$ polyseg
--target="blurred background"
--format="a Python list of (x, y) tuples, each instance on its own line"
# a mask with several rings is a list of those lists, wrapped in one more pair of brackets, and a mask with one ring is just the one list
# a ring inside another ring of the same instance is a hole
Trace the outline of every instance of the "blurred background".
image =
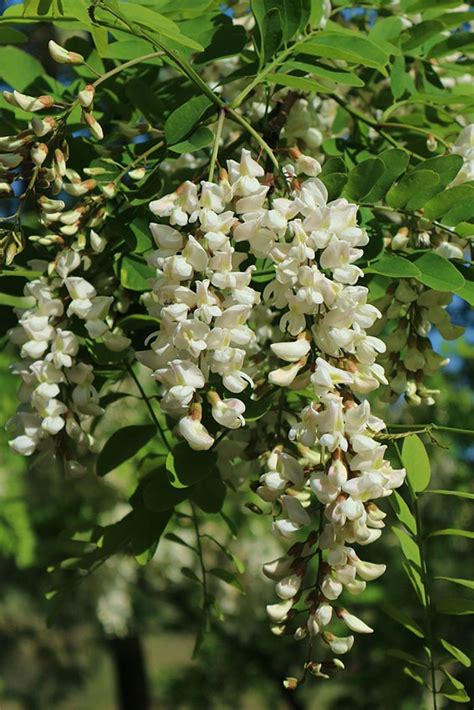
[[(277, 556), (278, 550), (269, 533), (268, 519), (251, 512), (245, 504), (255, 499), (247, 485), (229, 494), (224, 510), (233, 527), (219, 515), (208, 515), (203, 530), (221, 541), (238, 557), (244, 591), (215, 579), (215, 592), (222, 618), (207, 635), (196, 658), (192, 655), (200, 618), (201, 588), (191, 580), (198, 560), (184, 543), (194, 544), (194, 532), (187, 517), (175, 520), (167, 530), (182, 540), (163, 539), (152, 561), (143, 567), (131, 556), (115, 556), (70, 591), (66, 603), (53, 615), (47, 596), (50, 567), (72, 553), (68, 531), (89, 530), (94, 523), (108, 524), (122, 517), (136, 479), (137, 459), (127, 462), (103, 480), (90, 475), (64, 480), (53, 470), (27, 470), (25, 459), (9, 452), (6, 433), (0, 428), (0, 706), (2, 710), (128, 710), (229, 708), (247, 710), (290, 708), (297, 710), (379, 709), (415, 710), (429, 706), (423, 687), (403, 671), (407, 654), (420, 655), (424, 643), (392, 617), (396, 609), (417, 620), (421, 610), (403, 567), (398, 541), (390, 528), (395, 519), (387, 502), (383, 505), (388, 514), (386, 534), (363, 557), (387, 564), (387, 573), (353, 601), (353, 609), (375, 628), (375, 634), (359, 637), (344, 672), (335, 673), (330, 681), (313, 679), (293, 695), (283, 688), (282, 678), (299, 673), (306, 650), (292, 639), (271, 635), (264, 605), (274, 602), (272, 584), (261, 575), (261, 562)], [(474, 381), (474, 318), (464, 302), (456, 298), (451, 307), (454, 322), (467, 326), (465, 342), (439, 346), (452, 362), (432, 383), (442, 391), (434, 407), (413, 409), (399, 402), (384, 414), (389, 421), (408, 424), (434, 422), (450, 427), (473, 427), (472, 396)], [(433, 469), (431, 488), (471, 490), (474, 443), (463, 435), (439, 431), (428, 449)], [(467, 578), (472, 570), (472, 541), (462, 537), (441, 537), (428, 542), (428, 565), (432, 575)], [(421, 504), (424, 529), (469, 528), (470, 503), (462, 498), (424, 495)], [(469, 654), (474, 640), (472, 616), (438, 615), (437, 633)], [(16, 410), (15, 380), (8, 369), (16, 354), (4, 339), (0, 356), (0, 409), (2, 426)], [(134, 400), (127, 398), (112, 405), (102, 432), (105, 438), (121, 424), (138, 422)], [(209, 566), (225, 567), (228, 562), (222, 550), (210, 541), (203, 553)], [(49, 29), (40, 25), (31, 36), (31, 49), (46, 44)], [(458, 667), (456, 672), (469, 693), (470, 669)], [(457, 596), (447, 582), (436, 582), (440, 595)], [(0, 305), (0, 318), (11, 318), (10, 308)], [(251, 481), (257, 477), (258, 469), (248, 472)], [(0, 13), (12, 2), (0, 2)], [(388, 405), (380, 404), (378, 412), (383, 415)]]

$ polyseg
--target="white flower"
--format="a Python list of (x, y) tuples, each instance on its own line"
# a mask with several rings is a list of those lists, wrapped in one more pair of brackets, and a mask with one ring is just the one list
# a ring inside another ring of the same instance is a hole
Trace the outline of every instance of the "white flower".
[(332, 652), (339, 655), (346, 653), (352, 648), (354, 642), (354, 638), (352, 635), (347, 637), (338, 637), (333, 634), (325, 631), (322, 635), (323, 640), (328, 644)]
[(196, 416), (192, 414), (181, 419), (180, 419), (178, 427), (180, 433), (186, 440), (192, 449), (198, 451), (207, 450), (211, 448), (214, 442), (213, 438), (198, 418), (194, 418)]
[(241, 400), (233, 398), (222, 400), (220, 399), (212, 404), (212, 417), (221, 425), (231, 429), (236, 429), (245, 425), (245, 418), (242, 416), (246, 409), (245, 405)]
[(350, 614), (346, 609), (339, 609), (337, 612), (337, 616), (342, 619), (349, 629), (355, 632), (360, 633), (373, 633), (373, 629), (366, 624), (360, 619), (354, 615)]

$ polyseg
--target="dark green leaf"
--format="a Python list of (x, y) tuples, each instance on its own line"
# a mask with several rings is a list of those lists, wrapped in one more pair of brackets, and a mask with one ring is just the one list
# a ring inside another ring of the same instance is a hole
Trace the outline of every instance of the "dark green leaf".
[(431, 532), (428, 537), (447, 536), (455, 536), (464, 537), (470, 539), (474, 539), (474, 533), (473, 531), (451, 528), (443, 529)]
[(404, 32), (402, 34), (400, 38), (402, 42), (402, 47), (405, 52), (409, 52), (414, 49), (420, 46), (433, 37), (440, 34), (444, 29), (443, 22), (428, 20), (414, 25)]
[(219, 513), (225, 500), (226, 491), (226, 487), (218, 473), (215, 473), (202, 480), (192, 488), (191, 498), (205, 513)]
[(192, 98), (176, 109), (168, 116), (164, 126), (165, 136), (168, 145), (172, 145), (179, 142), (188, 136), (201, 118), (211, 105), (210, 99), (203, 95), (200, 95)]
[(187, 488), (176, 488), (171, 483), (166, 468), (163, 466), (158, 469), (150, 478), (144, 487), (143, 498), (146, 507), (151, 510), (159, 512), (171, 509), (190, 496), (191, 489)]
[(434, 579), (437, 580), (450, 582), (470, 589), (474, 590), (474, 580), (455, 578), (443, 576), (435, 576)]
[(394, 148), (390, 148), (381, 153), (378, 157), (383, 163), (384, 167), (384, 172), (367, 195), (365, 195), (364, 201), (371, 204), (381, 200), (394, 182), (406, 169), (409, 162), (409, 155), (405, 150)]
[(158, 435), (155, 425), (132, 425), (123, 428), (117, 431), (108, 439), (97, 460), (97, 473), (100, 477), (105, 475), (133, 456), (154, 437)]
[(452, 597), (446, 597), (444, 598), (438, 599), (436, 606), (438, 612), (447, 615), (468, 615), (474, 613), (474, 600), (458, 597), (450, 598)]
[(429, 219), (441, 219), (443, 223), (449, 226), (455, 225), (461, 221), (471, 219), (474, 215), (474, 186), (466, 185), (460, 185), (447, 189), (442, 193), (430, 199), (424, 207), (424, 215)]
[(384, 606), (384, 611), (391, 617), (399, 623), (406, 628), (412, 633), (419, 638), (424, 638), (425, 636), (423, 631), (420, 626), (407, 615), (398, 608), (388, 604)]
[(186, 486), (192, 485), (211, 475), (216, 471), (217, 455), (216, 451), (191, 451), (187, 443), (182, 442), (176, 446), (173, 452), (173, 471), (179, 479), (180, 483)]
[(436, 187), (439, 183), (439, 175), (432, 171), (426, 170), (414, 171), (406, 175), (399, 181), (397, 185), (391, 187), (387, 194), (386, 200), (389, 206), (396, 209), (403, 207), (419, 193)]
[(429, 493), (443, 495), (453, 496), (467, 499), (474, 500), (474, 494), (466, 491), (455, 491), (439, 489), (429, 489), (425, 491), (424, 490), (424, 494)]
[(209, 570), (209, 573), (230, 585), (237, 589), (240, 593), (245, 593), (243, 586), (234, 574), (225, 569), (219, 568), (214, 568)]
[(370, 158), (363, 161), (349, 172), (348, 180), (344, 190), (345, 193), (348, 198), (357, 202), (363, 201), (365, 197), (374, 187), (379, 179), (383, 177), (385, 169), (384, 162), (378, 158)]
[(214, 140), (214, 134), (207, 126), (201, 126), (190, 136), (185, 140), (170, 146), (171, 151), (179, 154), (188, 153), (188, 152), (192, 153), (210, 145)]

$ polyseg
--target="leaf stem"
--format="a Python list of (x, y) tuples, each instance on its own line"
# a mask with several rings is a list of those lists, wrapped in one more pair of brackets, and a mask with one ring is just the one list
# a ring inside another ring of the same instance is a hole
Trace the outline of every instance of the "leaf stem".
[(225, 112), (222, 108), (219, 113), (219, 117), (217, 123), (215, 136), (214, 141), (213, 148), (210, 161), (208, 178), (209, 182), (212, 182), (213, 178), (219, 150), (219, 146), (223, 128), (225, 117)]
[[(431, 690), (432, 694), (433, 710), (437, 710), (437, 697), (435, 672), (434, 651), (435, 639), (433, 618), (434, 614), (427, 562), (424, 547), (424, 541), (421, 517), (418, 504), (417, 496), (409, 484), (407, 487), (412, 501), (416, 525), (416, 534), (414, 538), (418, 548), (420, 557), (420, 576), (424, 591), (425, 601), (423, 605), (427, 630), (427, 639), (429, 654), (429, 668), (431, 679)], [(403, 461), (399, 446), (394, 441), (394, 447), (401, 465), (403, 466)]]
[(167, 449), (171, 452), (171, 448), (168, 442), (163, 429), (151, 404), (149, 398), (145, 392), (141, 384), (139, 379), (134, 371), (132, 366), (127, 362), (125, 366), (128, 372), (134, 381), (135, 384), (141, 395), (141, 397), (145, 404), (149, 412), (151, 418), (156, 426), (165, 445)]

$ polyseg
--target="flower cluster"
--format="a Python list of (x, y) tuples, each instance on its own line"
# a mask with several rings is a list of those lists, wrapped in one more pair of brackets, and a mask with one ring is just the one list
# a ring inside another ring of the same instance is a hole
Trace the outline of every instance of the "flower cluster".
[[(381, 313), (367, 302), (367, 288), (355, 284), (363, 272), (355, 264), (368, 240), (366, 233), (357, 226), (357, 207), (343, 199), (328, 203), (326, 190), (322, 182), (313, 178), (297, 184), (289, 199), (273, 199), (271, 209), (264, 207), (242, 215), (242, 222), (234, 231), (235, 239), (247, 239), (251, 253), (268, 256), (275, 265), (275, 279), (265, 288), (264, 301), (280, 312), (280, 330), (289, 334), (289, 339), (271, 345), (272, 352), (287, 364), (269, 372), (269, 381), (275, 385), (299, 390), (310, 388), (313, 398), (290, 428), (289, 438), (306, 449), (302, 463), (279, 447), (268, 456), (258, 493), (262, 499), (273, 504), (275, 515), (274, 529), (282, 538), (291, 540), (313, 522), (307, 509), (315, 498), (321, 509), (318, 534), (310, 532), (305, 541), (292, 547), (287, 555), (266, 566), (265, 573), (277, 582), (276, 590), (281, 602), (268, 606), (268, 613), (280, 634), (295, 611), (293, 607), (299, 600), (302, 581), (314, 556), (319, 555), (317, 582), (306, 599), (310, 604), (305, 624), (295, 629), (296, 638), (319, 634), (335, 614), (353, 631), (370, 632), (369, 627), (344, 609), (333, 605), (344, 589), (354, 593), (363, 591), (366, 581), (383, 573), (384, 566), (362, 564), (350, 544), (370, 544), (380, 536), (385, 515), (372, 501), (388, 495), (404, 481), (404, 469), (394, 470), (384, 457), (386, 448), (375, 439), (384, 426), (383, 421), (372, 415), (368, 401), (358, 399), (358, 395), (367, 393), (386, 382), (383, 369), (375, 360), (386, 348), (381, 340), (366, 333)], [(343, 653), (352, 646), (353, 636), (339, 637), (325, 630), (321, 636), (334, 653)], [(307, 449), (316, 445), (319, 455)]]
[(462, 327), (451, 323), (447, 307), (452, 299), (452, 294), (435, 291), (424, 286), (415, 280), (401, 279), (398, 285), (391, 285), (385, 295), (375, 303), (383, 313), (383, 317), (372, 331), (380, 329), (390, 320), (395, 320), (397, 324), (385, 340), (387, 350), (383, 357), (389, 384), (386, 391), (386, 396), (391, 402), (403, 394), (409, 404), (416, 405), (424, 404), (429, 405), (434, 404), (434, 397), (440, 391), (426, 388), (425, 378), (433, 375), (450, 361), (434, 351), (429, 335), (434, 326), (445, 340), (457, 339), (465, 331)]
[[(80, 344), (77, 334), (76, 318), (82, 322), (89, 337), (95, 341), (101, 340), (110, 351), (122, 351), (130, 345), (130, 339), (112, 330), (113, 321), (109, 319), (109, 311), (114, 300), (112, 296), (97, 295), (95, 287), (82, 276), (72, 275), (81, 265), (83, 260), (78, 252), (71, 249), (63, 249), (51, 263), (38, 260), (34, 264), (35, 268), (43, 271), (43, 276), (26, 284), (24, 294), (32, 303), (27, 309), (17, 309), (18, 326), (9, 332), (11, 341), (19, 347), (23, 361), (13, 368), (22, 380), (18, 395), (21, 403), (16, 416), (9, 422), (9, 428), (15, 435), (10, 444), (13, 450), (28, 456), (40, 449), (47, 453), (54, 445), (54, 438), (64, 431), (75, 444), (77, 456), (94, 448), (94, 440), (89, 431), (92, 418), (102, 413), (97, 392), (93, 384), (94, 379), (93, 366), (77, 359)], [(65, 463), (69, 469), (77, 471), (82, 467), (74, 458), (66, 458)]]
[(246, 322), (261, 297), (250, 285), (254, 266), (240, 268), (248, 255), (236, 249), (230, 236), (238, 230), (240, 214), (249, 210), (258, 210), (265, 200), (268, 188), (259, 182), (264, 170), (251, 157), (248, 151), (243, 150), (240, 163), (231, 160), (219, 183), (202, 182), (200, 188), (188, 181), (175, 192), (151, 203), (150, 210), (159, 217), (168, 219), (169, 224), (151, 223), (151, 230), (158, 249), (149, 255), (148, 262), (157, 270), (152, 292), (145, 298), (149, 314), (160, 318), (160, 330), (151, 344), (151, 350), (138, 353), (138, 360), (153, 370), (153, 377), (163, 385), (162, 409), (179, 420), (179, 431), (193, 449), (209, 449), (215, 440), (201, 422), (202, 408), (199, 392), (209, 384), (207, 395), (213, 418), (219, 425), (233, 429), (243, 425), (244, 403), (237, 397), (220, 397), (224, 390), (237, 395), (253, 383), (245, 368), (246, 350), (256, 337)]

